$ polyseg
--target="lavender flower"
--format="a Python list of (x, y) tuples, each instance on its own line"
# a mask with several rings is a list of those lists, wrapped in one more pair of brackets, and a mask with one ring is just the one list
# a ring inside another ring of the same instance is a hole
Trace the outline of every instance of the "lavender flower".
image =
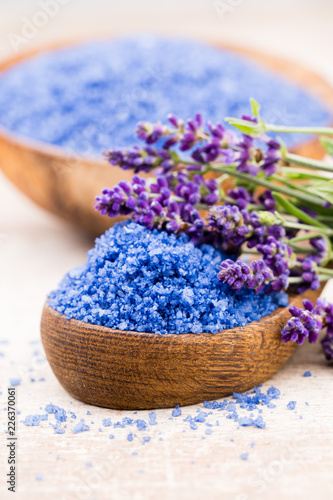
[(240, 210), (237, 206), (226, 205), (222, 206), (215, 206), (210, 209), (208, 225), (210, 230), (218, 232), (224, 241), (231, 243), (236, 246), (240, 245), (253, 233), (253, 228), (251, 214), (245, 210)]
[(276, 208), (276, 201), (273, 196), (271, 191), (269, 190), (267, 190), (259, 196), (259, 202), (264, 206), (266, 210), (274, 213)]
[(168, 128), (160, 123), (154, 124), (147, 122), (143, 122), (138, 124), (136, 134), (138, 138), (144, 141), (149, 145), (153, 144), (159, 141), (163, 137), (169, 133)]
[(104, 153), (105, 157), (111, 165), (118, 166), (125, 170), (132, 169), (135, 173), (142, 172), (149, 172), (158, 167), (162, 167), (163, 171), (166, 172), (172, 169), (175, 165), (170, 153), (164, 149), (158, 150), (148, 146), (144, 148), (140, 148), (137, 146), (133, 146), (132, 148), (120, 150), (116, 149), (112, 149)]
[(327, 333), (321, 342), (325, 355), (326, 359), (329, 361), (333, 360), (333, 334), (329, 334)]
[(233, 289), (238, 290), (245, 286), (258, 292), (262, 290), (273, 278), (273, 273), (265, 263), (263, 260), (254, 261), (249, 265), (239, 260), (235, 262), (229, 259), (223, 261), (220, 267), (220, 271), (217, 278), (220, 282), (228, 283)]
[(283, 342), (295, 342), (302, 345), (307, 337), (310, 343), (315, 343), (318, 339), (323, 323), (322, 319), (316, 308), (308, 299), (303, 299), (303, 305), (304, 309), (300, 309), (293, 305), (289, 308), (289, 312), (292, 314), (292, 318), (288, 321), (286, 326), (282, 329), (281, 333)]
[(233, 200), (240, 210), (246, 209), (247, 205), (251, 202), (251, 197), (248, 191), (243, 187), (237, 187), (233, 189), (229, 189), (227, 192), (227, 196)]
[(268, 147), (264, 155), (263, 159), (263, 163), (261, 164), (261, 168), (266, 176), (270, 176), (277, 172), (278, 168), (277, 167), (278, 162), (282, 159), (281, 145), (276, 141), (268, 137), (260, 138), (264, 139)]

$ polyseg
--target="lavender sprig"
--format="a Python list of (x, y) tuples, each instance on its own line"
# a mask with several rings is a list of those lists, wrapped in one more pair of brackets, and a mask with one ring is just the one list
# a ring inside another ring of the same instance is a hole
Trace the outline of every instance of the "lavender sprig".
[[(304, 129), (267, 125), (259, 114), (259, 105), (251, 99), (253, 116), (227, 120), (243, 133), (238, 136), (221, 124), (204, 123), (202, 116), (198, 114), (192, 119), (185, 121), (173, 115), (168, 116), (168, 124), (144, 122), (138, 125), (137, 136), (146, 144), (126, 149), (115, 149), (105, 153), (108, 163), (135, 172), (153, 173), (157, 177), (146, 179), (135, 175), (131, 182), (122, 182), (111, 189), (106, 189), (96, 198), (95, 207), (101, 214), (111, 216), (131, 216), (133, 220), (151, 229), (157, 228), (177, 234), (184, 231), (197, 244), (207, 242), (238, 257), (244, 252), (257, 254), (259, 259), (248, 264), (240, 260), (227, 260), (222, 263), (217, 279), (237, 290), (245, 286), (258, 292), (265, 288), (268, 293), (288, 289), (298, 293), (319, 288), (321, 282), (329, 278), (333, 273), (325, 267), (332, 258), (333, 220), (333, 183), (327, 178), (325, 172), (333, 173), (332, 164), (290, 154), (283, 143), (269, 136), (269, 131), (319, 133), (319, 129)], [(283, 331), (283, 340), (303, 343), (307, 337), (311, 343), (316, 341), (321, 324), (329, 326), (329, 306), (312, 306), (306, 301), (304, 310), (292, 309), (293, 316)], [(328, 326), (328, 332), (323, 342), (327, 357), (333, 357), (333, 328)], [(326, 138), (321, 142), (329, 154), (333, 154), (333, 140)], [(320, 131), (333, 136), (333, 129), (325, 128)], [(290, 168), (291, 163), (308, 168)], [(323, 170), (313, 175), (313, 170)]]

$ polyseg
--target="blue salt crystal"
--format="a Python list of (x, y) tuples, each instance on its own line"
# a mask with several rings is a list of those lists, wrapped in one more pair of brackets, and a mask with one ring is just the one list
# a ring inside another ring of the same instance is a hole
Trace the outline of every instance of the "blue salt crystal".
[(144, 435), (142, 444), (148, 443), (151, 439), (151, 437), (149, 436), (145, 436)]
[(21, 379), (19, 378), (11, 378), (10, 381), (10, 386), (13, 387), (19, 386), (21, 382)]
[(59, 434), (63, 434), (65, 433), (65, 429), (63, 428), (57, 428), (56, 430), (55, 428), (55, 433)]
[(290, 410), (294, 410), (296, 406), (297, 402), (295, 401), (291, 401), (287, 404), (287, 408)]
[(243, 460), (247, 460), (249, 455), (248, 453), (242, 453), (240, 456), (241, 459)]
[(39, 426), (40, 422), (48, 419), (48, 415), (40, 415), (36, 414), (38, 415), (28, 415), (23, 422), (24, 425), (29, 426)]
[(116, 437), (112, 434), (110, 434), (109, 437), (109, 439), (113, 439)]
[(137, 429), (141, 431), (141, 430), (145, 430), (147, 427), (147, 425), (145, 421), (141, 419), (136, 420), (135, 422), (137, 425)]
[(193, 430), (195, 430), (199, 427), (198, 426), (192, 419), (190, 422), (190, 428)]
[(52, 404), (48, 404), (45, 408), (45, 411), (50, 414), (54, 414), (55, 418), (57, 421), (62, 422), (67, 420), (67, 415), (65, 410), (64, 409)]
[(194, 418), (194, 421), (197, 422), (205, 422), (205, 418), (206, 418), (208, 414), (205, 412), (200, 411)]
[(238, 419), (238, 423), (242, 426), (248, 426), (252, 425), (252, 419), (248, 417), (242, 417)]
[[(206, 332), (216, 333), (224, 329), (238, 327), (259, 319), (275, 310), (279, 305), (286, 294), (280, 293), (268, 295), (263, 291), (257, 294), (252, 290), (244, 288), (239, 291), (232, 290), (229, 285), (219, 283), (216, 278), (216, 260), (221, 261), (226, 257), (210, 245), (194, 246), (184, 234), (179, 237), (155, 230), (151, 231), (135, 223), (129, 221), (125, 224), (117, 224), (96, 240), (95, 248), (88, 252), (86, 263), (74, 272), (70, 271), (61, 282), (58, 289), (50, 293), (48, 302), (51, 307), (67, 317), (112, 328), (120, 328), (126, 321), (126, 329), (161, 334), (173, 333)], [(129, 273), (127, 264), (135, 252), (137, 263), (134, 272)], [(193, 290), (193, 304), (183, 300), (183, 291)], [(117, 292), (122, 292), (125, 286), (127, 291), (120, 296), (109, 291), (112, 287)], [(152, 260), (149, 254), (153, 249), (161, 250)], [(162, 299), (159, 291), (161, 287), (169, 292)], [(176, 312), (182, 314), (182, 319), (178, 320)], [(217, 403), (221, 409), (225, 403)], [(184, 270), (185, 274), (180, 274), (180, 269)]]
[(182, 410), (180, 409), (178, 404), (176, 405), (174, 410), (172, 410), (172, 416), (175, 417), (181, 416), (182, 412)]
[(88, 431), (89, 431), (90, 427), (82, 422), (78, 422), (75, 426), (72, 432), (76, 434), (81, 432)]
[(128, 442), (129, 441), (133, 441), (134, 437), (133, 438), (133, 433), (129, 433), (127, 437)]
[(106, 427), (111, 426), (111, 418), (106, 418), (102, 420), (103, 427), (104, 426)]
[(304, 377), (308, 377), (312, 376), (312, 373), (310, 371), (306, 371), (306, 373), (305, 371), (303, 375)]
[[(330, 114), (319, 100), (296, 85), (230, 52), (221, 50), (206, 44), (185, 39), (136, 34), (135, 36), (121, 37), (106, 41), (94, 41), (63, 50), (50, 51), (11, 68), (2, 74), (0, 81), (0, 109), (1, 125), (20, 135), (66, 148), (69, 153), (86, 156), (100, 156), (103, 150), (110, 147), (131, 145), (134, 139), (134, 130), (138, 121), (143, 120), (156, 121), (165, 119), (167, 113), (175, 113), (185, 119), (200, 111), (212, 122), (220, 121), (226, 116), (240, 116), (249, 110), (248, 100), (252, 95), (262, 104), (263, 114), (270, 122), (290, 123), (297, 125), (322, 126), (330, 122)], [(295, 145), (301, 138), (290, 134), (284, 138), (288, 145)]]
[(156, 419), (156, 413), (157, 412), (153, 411), (149, 413), (149, 425), (155, 425), (157, 424)]
[(134, 421), (134, 420), (128, 417), (124, 417), (122, 420), (122, 422), (126, 425), (132, 425)]
[(209, 435), (212, 434), (212, 429), (211, 428), (207, 428), (205, 431), (205, 434)]

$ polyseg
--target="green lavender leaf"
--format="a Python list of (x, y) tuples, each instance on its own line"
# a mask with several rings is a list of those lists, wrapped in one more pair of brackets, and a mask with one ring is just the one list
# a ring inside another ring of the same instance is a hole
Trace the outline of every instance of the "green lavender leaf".
[(308, 224), (318, 227), (327, 227), (326, 225), (320, 222), (307, 214), (302, 210), (298, 208), (288, 199), (287, 199), (278, 193), (274, 192), (272, 194), (281, 207), (289, 214), (294, 216), (298, 219)]
[(309, 187), (308, 191), (318, 196), (319, 196), (330, 203), (333, 204), (333, 181), (329, 180), (327, 181), (322, 181), (314, 182), (311, 187)]
[(246, 120), (228, 117), (224, 120), (239, 130), (244, 134), (254, 137), (260, 137), (265, 131), (265, 127), (263, 122), (261, 121), (257, 123), (258, 122), (253, 122)]
[(250, 100), (252, 114), (259, 120), (260, 120), (260, 110), (261, 106), (260, 105), (255, 99), (251, 97)]

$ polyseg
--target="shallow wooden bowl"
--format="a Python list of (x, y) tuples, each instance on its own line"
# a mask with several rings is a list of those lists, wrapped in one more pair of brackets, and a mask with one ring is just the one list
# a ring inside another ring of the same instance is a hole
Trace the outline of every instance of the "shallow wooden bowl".
[[(96, 158), (84, 158), (79, 155), (67, 154), (65, 149), (32, 140), (24, 140), (0, 127), (0, 167), (5, 174), (19, 189), (40, 206), (70, 222), (94, 236), (100, 235), (117, 220), (104, 217), (94, 211), (93, 206), (94, 197), (105, 187), (111, 187), (121, 180), (131, 179), (131, 173), (115, 167), (111, 168), (104, 160)], [(227, 45), (221, 45), (221, 49), (227, 49), (254, 61), (273, 71), (279, 76), (284, 76), (299, 84), (319, 97), (329, 108), (333, 110), (333, 94), (332, 87), (321, 77), (309, 70), (292, 62), (245, 49)], [(305, 143), (294, 149), (300, 154), (308, 155), (314, 158), (319, 158), (323, 157), (323, 151), (318, 141), (314, 140)], [(28, 53), (11, 59), (0, 65), (0, 72), (42, 51), (63, 48), (71, 44), (63, 44)]]
[[(133, 410), (171, 407), (177, 404), (186, 405), (220, 398), (236, 392), (243, 392), (265, 381), (280, 370), (295, 350), (296, 344), (281, 342), (281, 330), (290, 316), (287, 308), (279, 308), (271, 314), (242, 328), (229, 329), (216, 334), (200, 334), (162, 335), (116, 330), (67, 319), (45, 304), (41, 322), (41, 336), (46, 355), (54, 373), (63, 387), (74, 397), (86, 403), (109, 408)], [(319, 296), (319, 292), (310, 292), (303, 296), (291, 297), (290, 303), (300, 306), (302, 299), (306, 297), (313, 301)]]

